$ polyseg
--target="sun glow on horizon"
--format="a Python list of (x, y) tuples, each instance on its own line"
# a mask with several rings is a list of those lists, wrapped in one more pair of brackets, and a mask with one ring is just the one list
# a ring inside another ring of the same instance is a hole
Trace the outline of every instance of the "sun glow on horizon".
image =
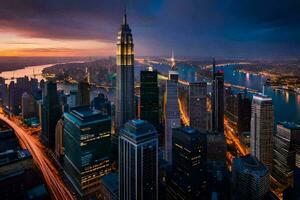
[(32, 38), (20, 36), (14, 33), (0, 33), (0, 43), (2, 44), (0, 48), (0, 56), (21, 56), (19, 57), (37, 56), (45, 57), (58, 56), (109, 56), (114, 54), (114, 43), (112, 42), (91, 40), (57, 39), (36, 38)]

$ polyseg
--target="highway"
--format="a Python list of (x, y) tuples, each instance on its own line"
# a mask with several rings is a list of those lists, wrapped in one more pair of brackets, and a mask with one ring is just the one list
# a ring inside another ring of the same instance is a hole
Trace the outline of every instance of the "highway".
[(238, 137), (238, 136), (235, 135), (234, 131), (230, 126), (226, 117), (225, 115), (224, 117), (224, 133), (227, 140), (230, 140), (226, 143), (232, 142), (235, 147), (238, 151), (241, 156), (244, 156), (250, 153), (246, 147), (241, 143)]
[(65, 200), (71, 200), (76, 199), (74, 194), (72, 195), (61, 179), (59, 173), (55, 167), (45, 153), (45, 147), (41, 143), (37, 137), (32, 135), (29, 130), (24, 130), (20, 124), (18, 124), (18, 120), (15, 118), (10, 119), (2, 113), (0, 111), (0, 120), (2, 120), (10, 126), (14, 130), (16, 135), (21, 143), (25, 145), (30, 152), (36, 164), (42, 173), (45, 181), (52, 195), (53, 199), (60, 200), (64, 199)]

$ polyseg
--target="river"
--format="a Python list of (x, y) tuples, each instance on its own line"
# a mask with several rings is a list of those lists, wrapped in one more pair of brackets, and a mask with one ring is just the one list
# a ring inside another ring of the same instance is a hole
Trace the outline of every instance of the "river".
[[(294, 122), (300, 124), (300, 96), (292, 92), (278, 90), (274, 90), (270, 87), (265, 87), (264, 91), (266, 95), (270, 96), (273, 100), (276, 121), (285, 121)], [(249, 88), (257, 90), (262, 93), (264, 83), (267, 78), (262, 76), (252, 74), (244, 73), (236, 71), (234, 65), (228, 65), (230, 66), (217, 67), (224, 70), (225, 81), (234, 85), (238, 85), (245, 86)], [(9, 79), (14, 76), (14, 78), (26, 76), (33, 77), (33, 71), (36, 78), (40, 80), (44, 78), (41, 75), (42, 70), (47, 67), (51, 66), (56, 64), (47, 64), (49, 65), (30, 66), (22, 69), (11, 71), (4, 72), (0, 74), (0, 76)], [(197, 67), (180, 65), (182, 66), (178, 66), (178, 70), (181, 78), (190, 82), (197, 81)], [(67, 92), (71, 89), (77, 89), (73, 86), (59, 84), (58, 88), (66, 91)], [(169, 69), (169, 66), (163, 65), (154, 65), (160, 72), (160, 68), (164, 72)], [(96, 93), (104, 91), (92, 91), (92, 97), (96, 95)], [(137, 67), (137, 71), (140, 71), (139, 67)], [(111, 93), (110, 95), (110, 99), (112, 99)]]

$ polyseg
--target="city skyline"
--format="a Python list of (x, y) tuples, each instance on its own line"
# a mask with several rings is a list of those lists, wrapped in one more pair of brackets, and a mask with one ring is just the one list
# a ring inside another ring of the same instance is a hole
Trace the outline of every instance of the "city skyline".
[[(1, 27), (9, 27), (12, 22), (23, 26), (13, 31), (33, 40), (22, 45), (36, 45), (35, 38), (47, 38), (48, 45), (58, 45), (52, 53), (57, 56), (56, 50), (63, 54), (67, 48), (70, 57), (49, 57), (45, 49), (25, 49), (27, 55), (34, 51), (44, 57), (0, 57), (0, 85), (0, 191), (3, 199), (32, 199), (79, 200), (83, 199), (112, 200), (186, 200), (203, 199), (258, 200), (273, 199), (284, 200), (300, 198), (300, 59), (281, 59), (281, 55), (293, 56), (291, 45), (297, 46), (298, 36), (278, 39), (286, 45), (268, 51), (277, 59), (240, 59), (242, 54), (246, 54), (248, 58), (254, 56), (251, 52), (267, 58), (268, 54), (260, 52), (262, 44), (268, 49), (275, 44), (276, 33), (266, 34), (267, 40), (262, 40), (262, 35), (257, 34), (251, 39), (251, 31), (247, 32), (245, 28), (251, 26), (250, 19), (243, 27), (243, 38), (231, 32), (226, 49), (218, 48), (224, 44), (225, 24), (237, 31), (246, 17), (255, 18), (256, 29), (259, 33), (262, 21), (274, 22), (271, 26), (276, 27), (286, 20), (285, 27), (295, 24), (297, 6), (283, 16), (277, 13), (298, 4), (292, 1), (287, 2), (285, 8), (280, 2), (271, 8), (265, 7), (262, 14), (259, 6), (264, 6), (269, 0), (254, 7), (256, 0), (246, 3), (235, 3), (226, 0), (220, 3), (203, 0), (186, 2), (157, 0), (140, 2), (136, 0), (101, 2), (94, 0), (84, 4), (80, 1), (62, 0), (46, 0), (41, 3), (36, 0), (14, 0), (2, 4), (4, 9), (0, 9), (0, 43), (7, 38), (1, 36)], [(110, 37), (114, 37), (113, 56), (105, 57), (98, 51), (90, 47), (102, 43), (109, 45), (101, 50), (109, 54)], [(151, 56), (151, 52), (161, 54), (171, 49), (171, 56)], [(7, 5), (14, 6), (15, 14), (10, 19)], [(11, 45), (20, 45), (18, 38), (10, 38)], [(232, 58), (223, 60), (219, 53), (223, 51)], [(238, 40), (238, 53), (229, 50), (236, 45)], [(199, 52), (206, 47), (206, 51), (201, 56), (208, 55), (199, 59)], [(95, 50), (97, 56), (85, 57)], [(224, 27), (218, 34), (213, 31), (219, 27)], [(122, 13), (117, 25), (113, 21)], [(102, 24), (101, 29), (88, 29)], [(81, 57), (73, 57), (76, 49)], [(148, 57), (138, 56), (148, 51)], [(285, 31), (280, 30), (281, 36), (287, 36)], [(255, 43), (255, 47), (248, 44), (252, 39)], [(1, 25), (1, 17), (8, 19)], [(199, 33), (205, 30), (209, 37)], [(94, 26), (99, 17), (101, 23)], [(234, 17), (239, 17), (241, 21), (235, 21)], [(18, 24), (18, 19), (26, 23)], [(3, 49), (8, 48), (3, 41)], [(272, 18), (268, 15), (273, 9)], [(90, 46), (85, 44), (88, 38)], [(97, 13), (104, 6), (103, 12)], [(226, 15), (231, 10), (235, 13)], [(15, 50), (16, 55), (22, 51)], [(257, 15), (252, 17), (254, 10)]]
[(111, 56), (115, 54), (115, 47), (114, 42), (117, 36), (118, 25), (121, 21), (123, 11), (125, 7), (134, 29), (137, 56), (168, 56), (173, 48), (177, 56), (187, 56), (208, 57), (212, 56), (223, 57), (262, 58), (273, 58), (277, 57), (288, 58), (300, 56), (299, 40), (300, 3), (294, 0), (273, 2), (269, 0), (262, 2), (257, 0), (249, 2), (225, 1), (221, 3), (202, 0), (185, 2), (177, 0), (173, 1), (162, 0), (148, 1), (124, 1), (120, 0), (106, 1), (93, 0), (87, 4), (82, 0), (72, 1), (68, 0), (58, 1), (25, 1), (16, 0), (12, 1), (1, 1), (0, 32), (0, 42), (4, 45), (0, 49), (0, 56)]

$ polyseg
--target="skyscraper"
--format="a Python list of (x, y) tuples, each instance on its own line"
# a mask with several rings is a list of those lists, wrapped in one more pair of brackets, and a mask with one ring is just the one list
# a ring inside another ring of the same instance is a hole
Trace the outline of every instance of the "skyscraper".
[(273, 140), (274, 118), (274, 113), (272, 99), (264, 95), (253, 95), (252, 105), (251, 126), (251, 139), (250, 137), (251, 154), (256, 157), (264, 164), (271, 170), (272, 168), (272, 144)]
[(154, 72), (151, 68), (147, 71), (141, 71), (141, 77), (140, 84), (141, 82), (140, 93), (141, 101), (140, 105), (140, 110), (141, 110), (140, 114), (140, 118), (149, 122), (158, 130), (159, 126), (159, 91), (157, 79), (157, 73), (156, 69)]
[(226, 99), (225, 114), (231, 126), (232, 127), (233, 127), (237, 134), (240, 134), (244, 132), (250, 132), (251, 111), (251, 99), (246, 96), (246, 93), (240, 92), (235, 95), (231, 93), (233, 92), (227, 92), (230, 94), (226, 95)]
[(269, 171), (266, 166), (261, 163), (255, 156), (247, 155), (242, 157), (236, 158), (233, 161), (232, 178), (234, 195), (233, 193), (233, 199), (258, 200), (266, 199), (266, 196), (269, 191), (270, 185), (269, 175)]
[(62, 114), (62, 108), (59, 103), (59, 99), (57, 91), (57, 84), (54, 82), (50, 81), (46, 83), (46, 86), (45, 95), (43, 99), (42, 112), (42, 127), (41, 138), (44, 143), (50, 148), (54, 149), (55, 145), (55, 131), (56, 125)]
[(207, 172), (206, 168), (207, 140), (206, 132), (201, 132), (196, 129), (189, 127), (183, 127), (181, 128), (174, 129), (173, 140), (173, 149), (172, 153), (173, 159), (172, 170), (172, 174), (169, 175), (167, 183), (167, 199), (183, 199), (187, 200), (198, 199), (206, 199), (207, 191)]
[(85, 80), (78, 82), (77, 98), (76, 102), (77, 106), (90, 105), (90, 87), (89, 83)]
[(99, 111), (91, 109), (89, 106), (72, 107), (69, 113), (64, 113), (64, 133), (63, 137), (64, 151), (64, 161), (65, 171), (68, 178), (81, 196), (88, 196), (93, 194), (99, 188), (100, 178), (108, 173), (111, 169), (109, 155), (110, 157), (111, 137), (111, 116), (106, 115)]
[(33, 96), (29, 94), (26, 92), (25, 91), (22, 95), (22, 98), (21, 103), (23, 119), (27, 119), (29, 118), (36, 117), (36, 102)]
[(223, 132), (224, 130), (224, 73), (221, 69), (216, 72), (215, 65), (215, 58), (213, 61), (213, 72), (212, 91), (212, 131), (217, 132)]
[(173, 129), (175, 128), (179, 128), (181, 125), (179, 108), (178, 101), (178, 73), (174, 71), (170, 71), (169, 74), (169, 79), (167, 80), (166, 87), (166, 93), (165, 114), (165, 154), (164, 156), (165, 160), (169, 162), (169, 164), (172, 164), (172, 141)]
[(189, 110), (190, 126), (197, 129), (201, 131), (206, 131), (207, 129), (207, 101), (206, 97), (207, 93), (207, 86), (206, 82), (200, 82), (196, 83), (190, 83), (189, 86)]
[(64, 123), (63, 119), (61, 119), (57, 122), (55, 130), (55, 140), (56, 138), (55, 145), (55, 155), (60, 159), (64, 153), (63, 144), (64, 125)]
[(121, 130), (119, 136), (119, 200), (136, 200), (145, 199), (154, 200), (158, 199), (158, 141), (157, 132), (153, 125), (143, 120), (132, 120), (127, 122)]
[(125, 13), (121, 27), (121, 29), (118, 34), (117, 50), (116, 57), (117, 70), (116, 93), (116, 128), (119, 129), (129, 120), (135, 118), (135, 112), (134, 89), (134, 47), (133, 40), (130, 27), (127, 23), (127, 18)]
[(300, 126), (293, 123), (285, 122), (279, 122), (277, 125), (277, 132), (274, 136), (273, 157), (273, 163), (272, 176), (278, 181), (286, 186), (290, 186), (293, 185), (293, 174), (295, 167), (296, 150), (295, 146), (296, 138), (300, 138)]

